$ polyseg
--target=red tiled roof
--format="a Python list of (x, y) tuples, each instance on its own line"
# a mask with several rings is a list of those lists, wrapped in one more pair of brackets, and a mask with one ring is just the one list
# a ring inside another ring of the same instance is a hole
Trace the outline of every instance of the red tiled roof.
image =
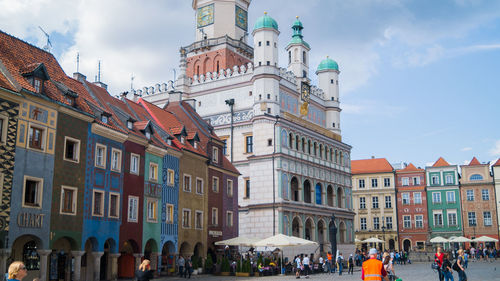
[(139, 130), (144, 130), (148, 124), (150, 122), (148, 121), (138, 121), (134, 123), (134, 128), (138, 129)]
[(419, 169), (415, 167), (411, 162), (410, 164), (403, 169), (397, 171), (400, 172), (420, 172), (424, 171), (423, 169)]
[(437, 167), (450, 166), (450, 165), (446, 160), (445, 162), (444, 158), (440, 157), (433, 165), (432, 167)]
[(476, 157), (473, 157), (473, 158), (469, 164), (469, 166), (480, 165), (481, 165), (481, 164)]
[(192, 131), (193, 132), (188, 132), (187, 139), (190, 140), (194, 139), (195, 135), (196, 137), (196, 132)]
[(500, 158), (492, 165), (495, 166), (500, 166)]
[(374, 159), (352, 160), (351, 163), (351, 173), (354, 174), (380, 173), (387, 172), (392, 172), (393, 168), (388, 161), (384, 158), (372, 158)]

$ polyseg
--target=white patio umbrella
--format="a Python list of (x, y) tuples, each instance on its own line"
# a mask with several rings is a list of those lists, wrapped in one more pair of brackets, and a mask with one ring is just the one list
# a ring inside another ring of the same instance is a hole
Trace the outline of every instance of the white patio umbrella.
[(449, 240), (449, 242), (456, 242), (460, 243), (469, 242), (474, 242), (471, 239), (461, 236), (457, 237), (456, 237)]
[(251, 247), (254, 246), (254, 243), (263, 239), (259, 238), (251, 237), (236, 237), (234, 238), (233, 238), (221, 241), (215, 242), (215, 245), (219, 245), (236, 246), (247, 246)]
[(491, 237), (485, 236), (481, 236), (472, 240), (474, 242), (497, 242), (500, 240)]
[(277, 247), (281, 249), (282, 255), (280, 267), (281, 273), (283, 266), (283, 247), (290, 247), (306, 245), (318, 245), (318, 243), (313, 241), (308, 240), (292, 236), (288, 236), (283, 234), (278, 234), (273, 236), (272, 236), (262, 240), (255, 243), (255, 246), (262, 246)]
[(375, 237), (370, 237), (372, 238), (369, 238), (365, 240), (362, 241), (362, 243), (382, 243), (386, 242), (380, 239)]
[(438, 237), (435, 237), (431, 239), (430, 240), (431, 243), (444, 243), (449, 242), (449, 240), (440, 236), (436, 236)]
[(362, 242), (362, 241), (356, 238), (355, 239), (355, 243), (359, 243)]

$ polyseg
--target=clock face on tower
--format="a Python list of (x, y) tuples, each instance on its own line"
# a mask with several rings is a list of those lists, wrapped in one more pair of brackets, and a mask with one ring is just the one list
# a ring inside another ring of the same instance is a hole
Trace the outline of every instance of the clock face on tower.
[(206, 6), (198, 8), (197, 13), (197, 26), (198, 28), (213, 24), (214, 20), (214, 6), (215, 5), (211, 4)]
[(237, 26), (246, 31), (247, 31), (248, 27), (248, 23), (247, 19), (248, 15), (247, 11), (246, 11), (238, 6), (235, 6), (235, 20), (236, 26)]
[(310, 85), (308, 83), (304, 82), (302, 82), (301, 85), (301, 97), (302, 101), (307, 102), (309, 102), (310, 96)]

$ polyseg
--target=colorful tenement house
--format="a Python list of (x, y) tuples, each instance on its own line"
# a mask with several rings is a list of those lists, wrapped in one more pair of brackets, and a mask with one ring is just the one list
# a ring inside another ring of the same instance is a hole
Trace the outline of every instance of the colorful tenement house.
[(379, 243), (377, 248), (382, 249), (399, 250), (398, 235), (398, 230), (396, 206), (396, 193), (393, 167), (390, 164), (385, 158), (373, 158), (361, 160), (352, 160), (351, 163), (353, 182), (353, 193), (354, 209), (358, 216), (355, 222), (356, 237), (360, 242), (362, 248), (375, 247), (378, 245), (371, 245), (361, 242), (366, 239), (376, 237), (386, 242)]
[(497, 215), (498, 229), (500, 234), (500, 158), (493, 164), (492, 168), (492, 172), (494, 183), (495, 192), (496, 204)]
[[(285, 48), (288, 59), (286, 68), (279, 66), (279, 30), (277, 22), (266, 13), (256, 20), (252, 31), (253, 47), (249, 45), (248, 10), (251, 0), (205, 0), (191, 2), (196, 14), (196, 41), (180, 49), (180, 71), (174, 90), (182, 92), (182, 96), (169, 94), (173, 90), (173, 84), (159, 84), (129, 93), (162, 107), (169, 102), (183, 101), (189, 102), (199, 115), (208, 121), (224, 144), (223, 150), (242, 175), (239, 180), (238, 204), (240, 208), (238, 213), (225, 213), (226, 217), (239, 216), (239, 235), (264, 238), (274, 234), (281, 233), (317, 241), (320, 245), (319, 249), (307, 249), (325, 253), (329, 244), (329, 227), (332, 223), (332, 214), (336, 217), (339, 249), (348, 252), (354, 250), (353, 216), (351, 196), (350, 146), (342, 141), (340, 124), (339, 81), (339, 65), (328, 57), (321, 62), (315, 72), (318, 79), (318, 86), (311, 85), (311, 75), (314, 71), (309, 69), (309, 44), (304, 40), (303, 25), (297, 18), (292, 21), (293, 36)], [(215, 241), (221, 222), (214, 219), (221, 216), (221, 210), (211, 209), (208, 218), (214, 217), (208, 234), (210, 241)], [(207, 185), (215, 186), (213, 175), (209, 174)], [(209, 204), (216, 204), (211, 198), (218, 198), (209, 193)], [(208, 151), (207, 155), (210, 159), (213, 151)], [(203, 130), (198, 130), (199, 139)]]
[(426, 244), (429, 239), (428, 234), (427, 198), (425, 188), (426, 184), (425, 175), (425, 170), (416, 167), (411, 163), (404, 168), (396, 171), (396, 186), (397, 202), (398, 224), (398, 241), (399, 247), (405, 251), (422, 251), (426, 250)]
[(460, 200), (458, 165), (451, 165), (441, 157), (431, 166), (426, 167), (427, 191), (427, 204), (428, 208), (429, 224), (431, 232), (431, 238), (438, 236), (449, 238), (453, 236), (462, 236), (462, 216)]
[[(462, 175), (460, 181), (460, 187), (462, 207), (463, 227), (464, 236), (471, 239), (477, 238), (483, 236), (487, 236), (499, 240), (498, 229), (497, 209), (495, 201), (495, 190), (493, 178), (490, 173), (489, 163), (482, 164), (474, 157), (468, 165), (461, 165)], [(496, 248), (495, 242), (480, 242), (471, 244), (476, 247), (483, 248), (487, 247)]]

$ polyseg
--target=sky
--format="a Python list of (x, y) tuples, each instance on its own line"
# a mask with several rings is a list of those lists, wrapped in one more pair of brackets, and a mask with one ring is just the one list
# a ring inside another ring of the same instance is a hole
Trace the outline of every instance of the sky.
[[(249, 11), (249, 34), (256, 19), (266, 12), (278, 22), (280, 33), (279, 42), (281, 67), (286, 67), (287, 57), (284, 49), (292, 34), (291, 26), (298, 15), (304, 26), (304, 40), (311, 44), (310, 69), (311, 74), (327, 55), (337, 61), (341, 70), (340, 79), (341, 125), (343, 141), (352, 146), (351, 159), (386, 158), (392, 163), (412, 163), (420, 167), (430, 165), (442, 156), (451, 164), (463, 165), (476, 156), (480, 162), (496, 161), (500, 155), (500, 1), (480, 0), (373, 0), (369, 1), (355, 0), (252, 0)], [(98, 62), (101, 61), (101, 81), (108, 84), (110, 93), (116, 95), (133, 87), (137, 89), (172, 80), (179, 63), (179, 47), (191, 44), (195, 39), (195, 13), (189, 0), (0, 0), (0, 30), (43, 48), (47, 41), (39, 26), (49, 34), (53, 53), (67, 74), (72, 75), (77, 69), (76, 57), (79, 53), (79, 71), (93, 82), (98, 72)], [(317, 79), (312, 75), (313, 84)]]

